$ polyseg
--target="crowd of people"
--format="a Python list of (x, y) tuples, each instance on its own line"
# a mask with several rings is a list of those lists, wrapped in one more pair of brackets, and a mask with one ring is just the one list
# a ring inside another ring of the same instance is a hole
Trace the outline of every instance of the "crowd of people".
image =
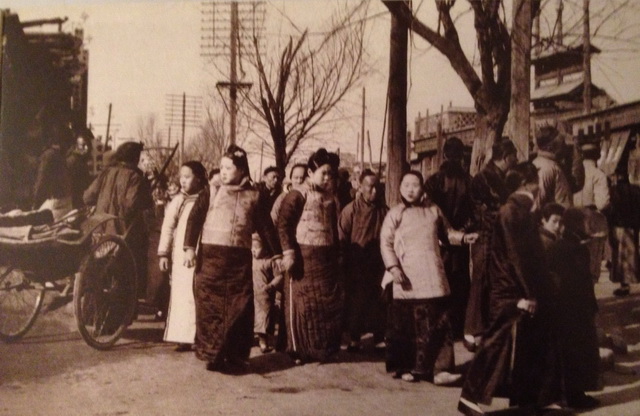
[[(507, 137), (494, 143), (489, 163), (472, 178), (464, 164), (464, 143), (454, 136), (444, 142), (442, 167), (426, 180), (419, 171), (407, 171), (398, 185), (402, 201), (388, 208), (379, 175), (369, 169), (359, 170), (357, 177), (341, 174), (339, 156), (320, 147), (306, 162), (292, 166), (287, 185), (283, 184), (283, 172), (273, 166), (266, 169), (260, 182), (251, 180), (246, 151), (235, 145), (229, 146), (215, 171), (208, 172), (198, 160), (182, 164), (177, 180), (169, 180), (171, 198), (164, 208), (156, 266), (170, 281), (164, 341), (176, 343), (176, 351), (194, 351), (209, 371), (234, 372), (249, 370), (249, 353), (255, 341), (263, 354), (275, 350), (288, 354), (296, 365), (332, 360), (345, 342), (348, 354), (363, 351), (363, 334), (372, 333), (374, 351), (384, 357), (387, 371), (406, 383), (424, 380), (440, 385), (463, 384), (458, 410), (466, 415), (481, 415), (495, 394), (506, 394), (512, 405), (546, 412), (598, 406), (597, 400), (585, 393), (601, 388), (595, 318), (597, 310), (593, 284), (599, 278), (601, 262), (609, 260), (612, 280), (621, 283), (615, 294), (624, 297), (638, 278), (638, 241), (640, 188), (620, 173), (612, 184), (597, 165), (601, 150), (593, 142), (569, 147), (557, 129), (545, 126), (536, 136), (537, 156), (530, 162), (518, 163), (516, 147)], [(129, 230), (129, 244), (136, 258), (139, 299), (146, 294), (148, 231), (142, 216), (154, 207), (151, 185), (138, 166), (143, 145), (129, 141), (118, 147), (109, 164), (91, 183), (81, 169), (88, 138), (80, 137), (64, 163), (56, 143), (45, 152), (36, 187), (37, 205), (53, 199), (52, 207), (88, 205), (123, 218)], [(475, 354), (464, 376), (456, 371), (453, 344), (458, 339)], [(68, 167), (63, 189), (45, 186), (54, 165)]]

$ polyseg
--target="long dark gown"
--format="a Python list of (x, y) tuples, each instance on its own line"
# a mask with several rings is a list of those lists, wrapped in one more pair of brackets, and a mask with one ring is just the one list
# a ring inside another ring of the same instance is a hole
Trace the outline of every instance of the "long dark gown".
[[(505, 205), (501, 208), (493, 237), (490, 258), (490, 291), (489, 296), (490, 314), (489, 327), (484, 333), (482, 343), (469, 368), (460, 397), (473, 402), (489, 404), (497, 389), (503, 386), (512, 406), (544, 406), (559, 401), (561, 394), (558, 375), (559, 367), (554, 335), (549, 321), (553, 308), (551, 293), (551, 284), (537, 227), (531, 212), (533, 201), (527, 194), (514, 193), (508, 199)], [(518, 299), (537, 299), (538, 307), (534, 316), (530, 316), (517, 308)]]

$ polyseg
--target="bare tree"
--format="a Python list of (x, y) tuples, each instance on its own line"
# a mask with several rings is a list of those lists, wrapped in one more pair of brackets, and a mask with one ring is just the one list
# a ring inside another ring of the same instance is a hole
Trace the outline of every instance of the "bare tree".
[(155, 168), (160, 169), (163, 165), (167, 157), (169, 152), (166, 146), (164, 135), (159, 125), (158, 118), (155, 113), (151, 113), (144, 116), (140, 116), (137, 120), (136, 131), (137, 139), (144, 144), (145, 156), (151, 165)]
[(229, 144), (229, 138), (225, 127), (226, 123), (225, 113), (215, 111), (214, 104), (208, 104), (205, 109), (206, 114), (204, 122), (200, 129), (199, 133), (190, 141), (185, 150), (185, 160), (197, 160), (201, 162), (208, 171), (219, 166), (220, 160), (226, 148)]
[(356, 6), (343, 12), (332, 20), (331, 28), (318, 39), (311, 36), (306, 29), (298, 37), (291, 36), (277, 56), (268, 56), (259, 45), (259, 39), (255, 36), (249, 62), (256, 72), (258, 86), (246, 93), (247, 107), (254, 116), (254, 130), (268, 131), (272, 142), (265, 141), (266, 149), (274, 154), (277, 167), (283, 171), (296, 152), (305, 141), (312, 138), (314, 132), (338, 106), (347, 93), (357, 86), (365, 73), (363, 46), (364, 42), (365, 24), (362, 17), (366, 12), (366, 3), (362, 1)]
[[(473, 98), (478, 117), (472, 157), (472, 172), (476, 172), (483, 165), (485, 156), (496, 138), (501, 136), (509, 113), (510, 99), (511, 41), (504, 15), (500, 13), (502, 1), (498, 0), (469, 0), (474, 16), (474, 20), (480, 64), (480, 75), (476, 72), (471, 61), (465, 54), (461, 46), (458, 32), (451, 14), (451, 10), (456, 0), (435, 0), (439, 18), (438, 30), (432, 29), (415, 17), (409, 1), (396, 1), (382, 0), (385, 5), (393, 15), (402, 21), (409, 28), (447, 57), (452, 67), (458, 75)], [(539, 0), (535, 0), (534, 13), (539, 6)]]

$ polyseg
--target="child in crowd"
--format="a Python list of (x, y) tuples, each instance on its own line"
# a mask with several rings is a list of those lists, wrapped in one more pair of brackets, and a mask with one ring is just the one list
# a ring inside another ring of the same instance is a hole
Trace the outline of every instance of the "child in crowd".
[(160, 240), (158, 249), (159, 267), (162, 272), (168, 272), (171, 266), (171, 290), (168, 314), (164, 337), (165, 341), (178, 343), (175, 351), (189, 351), (194, 341), (196, 327), (195, 304), (193, 290), (194, 269), (185, 267), (183, 263), (184, 250), (183, 243), (187, 220), (193, 206), (199, 195), (208, 185), (206, 170), (200, 162), (190, 161), (181, 165), (179, 178), (182, 191), (177, 194), (167, 206), (162, 226)]
[(449, 299), (450, 291), (441, 256), (438, 237), (444, 234), (452, 245), (471, 244), (479, 237), (474, 233), (468, 234), (452, 229), (438, 206), (423, 198), (423, 178), (420, 172), (412, 171), (404, 174), (400, 185), (401, 203), (391, 208), (383, 223), (380, 238), (381, 253), (387, 271), (382, 282), (382, 286), (392, 285), (392, 301), (389, 308), (389, 319), (387, 333), (387, 371), (395, 373), (395, 377), (411, 382), (426, 378), (438, 385), (452, 384), (460, 379), (460, 374), (451, 374), (454, 366), (452, 330), (449, 318)]
[(561, 230), (562, 224), (562, 219), (565, 209), (563, 206), (557, 203), (547, 203), (543, 208), (541, 212), (542, 216), (541, 225), (539, 229), (541, 239), (545, 252), (562, 234)]
[(179, 178), (172, 178), (169, 183), (167, 189), (167, 195), (169, 199), (169, 200), (173, 200), (176, 196), (180, 194), (180, 185)]
[(555, 288), (556, 305), (554, 321), (557, 325), (557, 330), (562, 362), (562, 378), (568, 406), (577, 410), (589, 409), (598, 406), (599, 400), (585, 394), (585, 391), (599, 390), (601, 386), (599, 367), (599, 349), (595, 321), (597, 306), (590, 266), (588, 244), (588, 237), (584, 212), (576, 208), (569, 208), (564, 213), (562, 220), (564, 230), (561, 237), (547, 248), (546, 253)]
[(253, 260), (252, 266), (253, 272), (253, 284), (255, 313), (254, 326), (254, 333), (258, 336), (259, 346), (262, 353), (271, 352), (273, 347), (269, 346), (268, 336), (273, 334), (276, 322), (279, 324), (278, 333), (280, 335), (284, 331), (282, 315), (276, 297), (277, 293), (282, 291), (283, 274), (273, 267), (273, 262), (266, 254), (263, 248), (262, 242), (258, 234), (253, 234), (251, 252), (252, 250)]

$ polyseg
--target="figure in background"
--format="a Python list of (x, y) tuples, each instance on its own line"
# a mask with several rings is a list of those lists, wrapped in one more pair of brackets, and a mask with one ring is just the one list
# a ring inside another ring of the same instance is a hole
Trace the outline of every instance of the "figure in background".
[[(443, 151), (444, 161), (439, 170), (427, 179), (425, 185), (426, 196), (437, 205), (454, 229), (464, 231), (470, 228), (473, 212), (473, 207), (470, 195), (471, 177), (463, 166), (464, 158), (464, 144), (458, 137), (450, 137), (444, 142)], [(465, 316), (468, 302), (470, 287), (469, 262), (469, 247), (449, 245), (445, 244), (442, 249), (442, 256), (446, 275), (449, 282), (451, 313), (450, 317), (454, 336), (457, 340), (463, 337)]]
[(479, 239), (470, 247), (472, 270), (469, 298), (465, 316), (465, 333), (464, 344), (469, 350), (474, 351), (480, 342), (480, 336), (487, 327), (489, 319), (489, 259), (493, 233), (500, 207), (505, 203), (509, 195), (505, 180), (506, 174), (517, 162), (517, 152), (515, 146), (508, 138), (504, 137), (492, 146), (492, 158), (487, 164), (471, 181), (470, 195), (473, 206), (473, 229), (479, 233)]
[(86, 205), (96, 207), (96, 211), (114, 215), (124, 220), (125, 230), (118, 230), (109, 222), (107, 232), (117, 233), (128, 230), (127, 243), (136, 261), (137, 281), (137, 294), (139, 299), (144, 298), (147, 286), (147, 272), (149, 237), (148, 229), (144, 219), (145, 212), (153, 209), (153, 200), (151, 194), (150, 185), (138, 167), (143, 144), (134, 142), (125, 142), (118, 147), (112, 157), (109, 164), (98, 176), (84, 193), (83, 200)]
[(562, 365), (561, 377), (568, 406), (576, 410), (590, 409), (600, 405), (598, 400), (585, 394), (586, 391), (596, 391), (602, 388), (599, 369), (600, 363), (598, 340), (595, 320), (598, 308), (594, 290), (593, 279), (590, 274), (588, 246), (584, 243), (590, 238), (586, 232), (584, 211), (576, 208), (568, 208), (562, 217), (563, 230), (561, 238), (551, 244), (546, 251), (549, 267), (554, 283), (555, 308), (552, 322), (556, 324), (557, 341), (559, 342)]
[[(253, 233), (257, 231), (271, 253), (278, 255), (281, 251), (277, 236), (270, 218), (268, 200), (251, 182), (246, 151), (235, 145), (230, 145), (220, 160), (220, 178), (223, 185), (206, 188), (198, 197), (187, 220), (184, 244), (185, 251), (184, 264), (188, 267), (196, 267), (194, 291), (196, 306), (196, 332), (195, 349), (197, 358), (207, 362), (207, 371), (244, 371), (248, 365), (247, 360), (252, 346), (254, 312), (251, 245)], [(196, 247), (198, 253), (196, 266)]]
[(289, 185), (284, 187), (283, 191), (278, 197), (274, 203), (272, 207), (270, 215), (275, 225), (277, 226), (277, 221), (280, 208), (283, 200), (287, 193), (303, 184), (307, 176), (307, 165), (301, 163), (299, 164), (295, 164), (291, 169), (289, 177), (290, 181)]
[(603, 212), (609, 208), (610, 202), (610, 197), (608, 180), (605, 173), (597, 167), (596, 162), (600, 157), (600, 147), (596, 144), (588, 143), (582, 146), (583, 163), (585, 174), (585, 179), (583, 188), (573, 195), (574, 206), (583, 208), (587, 225), (586, 230), (590, 237), (588, 244), (590, 263), (590, 272), (595, 282), (599, 279), (608, 231), (608, 226), (605, 214)]
[(385, 348), (384, 338), (386, 315), (386, 310), (382, 297), (381, 282), (385, 269), (380, 252), (380, 231), (388, 208), (378, 192), (380, 185), (377, 175), (369, 169), (365, 169), (360, 178), (359, 192), (354, 201), (345, 206), (340, 215), (338, 231), (342, 248), (345, 279), (347, 325), (350, 341), (346, 351), (353, 352), (359, 351), (361, 336), (368, 331), (373, 332), (374, 346), (378, 351)]
[(350, 177), (351, 189), (351, 199), (355, 199), (356, 196), (359, 188), (360, 182), (360, 177), (362, 173), (362, 169), (360, 165), (356, 164), (357, 165), (354, 165), (352, 169), (352, 173)]
[(268, 202), (267, 208), (269, 213), (270, 213), (275, 201), (282, 192), (282, 179), (278, 168), (274, 166), (269, 166), (264, 170), (262, 180), (257, 186), (258, 190), (264, 195), (264, 199)]
[(552, 244), (556, 242), (562, 235), (562, 218), (566, 209), (562, 205), (555, 203), (548, 203), (541, 209), (541, 225), (539, 229), (541, 241), (546, 252)]
[(573, 190), (570, 182), (560, 164), (561, 157), (565, 151), (565, 147), (564, 138), (555, 127), (546, 126), (539, 129), (536, 135), (536, 143), (539, 150), (537, 156), (532, 162), (539, 171), (539, 193), (536, 203), (536, 211), (540, 210), (546, 204), (552, 202), (556, 202), (566, 208), (572, 206), (573, 198)]
[(209, 173), (209, 182), (211, 186), (221, 186), (222, 184), (220, 178), (220, 169), (218, 168), (213, 168)]
[(170, 178), (167, 188), (167, 193), (169, 200), (170, 201), (180, 194), (181, 189), (180, 188), (179, 178)]
[(610, 276), (611, 281), (619, 283), (620, 287), (614, 290), (614, 296), (626, 296), (630, 294), (630, 284), (640, 282), (640, 243), (639, 239), (640, 219), (640, 186), (629, 183), (627, 175), (621, 173), (617, 173), (611, 188), (611, 206), (609, 222), (611, 229), (610, 234), (610, 240), (612, 255), (612, 264)]
[(352, 195), (352, 185), (349, 179), (350, 175), (347, 169), (343, 168), (339, 168), (336, 183), (336, 192), (339, 203), (339, 209), (341, 210), (355, 198)]
[(281, 304), (282, 297), (276, 297), (277, 293), (282, 293), (283, 279), (283, 274), (274, 265), (273, 261), (267, 256), (260, 238), (258, 234), (254, 234), (252, 240), (252, 245), (251, 249), (253, 258), (252, 268), (253, 278), (253, 288), (255, 313), (254, 326), (254, 333), (258, 338), (258, 344), (262, 353), (272, 352), (273, 348), (269, 344), (269, 337), (274, 335), (276, 324), (278, 325), (279, 339), (284, 329), (284, 319), (278, 300)]
[(73, 207), (77, 209), (84, 206), (83, 197), (84, 192), (92, 181), (92, 176), (89, 169), (89, 161), (91, 157), (90, 151), (93, 139), (93, 135), (90, 130), (86, 129), (77, 135), (75, 145), (67, 152), (66, 159), (66, 164), (70, 179), (72, 203)]
[(45, 139), (47, 143), (47, 147), (41, 155), (39, 161), (36, 179), (33, 192), (33, 209), (48, 209), (52, 211), (54, 221), (58, 220), (72, 209), (71, 186), (71, 181), (67, 167), (64, 153), (70, 141), (70, 130), (57, 122), (52, 122), (45, 127)]
[(457, 382), (461, 376), (452, 372), (454, 368), (453, 336), (449, 318), (449, 300), (450, 290), (440, 252), (439, 236), (445, 236), (447, 244), (472, 244), (479, 236), (474, 233), (469, 234), (453, 229), (439, 207), (424, 197), (422, 175), (414, 170), (403, 175), (400, 187), (402, 202), (390, 209), (383, 223), (380, 238), (380, 249), (387, 272), (382, 281), (383, 288), (390, 284), (392, 301), (389, 307), (389, 316), (387, 324), (387, 351), (386, 370), (405, 381), (431, 380), (437, 385), (447, 385)]
[(493, 236), (489, 267), (490, 287), (489, 299), (490, 311), (489, 327), (484, 333), (481, 343), (468, 369), (457, 410), (468, 416), (485, 414), (478, 404), (489, 404), (497, 389), (506, 384), (510, 405), (526, 408), (532, 407), (541, 411), (560, 408), (562, 393), (558, 375), (559, 367), (555, 336), (551, 326), (554, 309), (552, 298), (552, 284), (549, 274), (535, 216), (532, 212), (539, 186), (538, 171), (532, 163), (526, 162), (516, 166), (506, 177), (507, 188), (514, 191), (500, 209)]
[(193, 291), (194, 269), (184, 266), (184, 249), (183, 245), (187, 221), (194, 204), (199, 196), (208, 186), (207, 174), (203, 165), (196, 161), (188, 161), (180, 167), (180, 176), (181, 192), (168, 205), (163, 219), (160, 239), (158, 247), (159, 269), (166, 274), (170, 269), (170, 293), (164, 337), (164, 341), (177, 343), (176, 351), (190, 351), (195, 339), (196, 327), (196, 311)]
[(285, 271), (289, 272), (285, 283), (285, 310), (287, 330), (287, 351), (297, 364), (314, 360), (325, 361), (340, 349), (344, 294), (338, 263), (339, 254), (338, 237), (338, 202), (332, 187), (339, 163), (339, 157), (334, 153), (327, 152), (323, 147), (310, 156), (307, 166), (308, 177), (304, 184), (288, 193), (282, 203), (278, 220), (278, 229), (284, 252), (282, 265)]

